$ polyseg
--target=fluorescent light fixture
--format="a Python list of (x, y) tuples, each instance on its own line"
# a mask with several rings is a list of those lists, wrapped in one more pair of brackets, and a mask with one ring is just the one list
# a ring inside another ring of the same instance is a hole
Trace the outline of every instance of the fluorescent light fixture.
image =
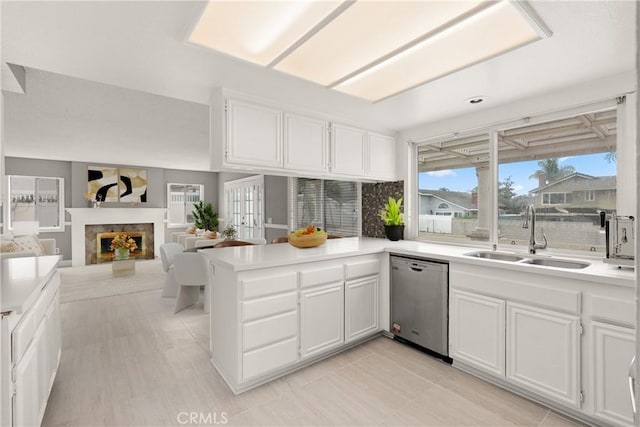
[(386, 1), (358, 1), (274, 67), (276, 69), (326, 86), (331, 85), (353, 72), (374, 62), (451, 20), (474, 9), (491, 5), (486, 1), (456, 1), (452, 2), (432, 1), (401, 1), (393, 3)]
[(189, 41), (264, 66), (271, 62), (334, 11), (343, 2), (339, 1), (317, 1), (307, 0), (285, 1), (241, 1), (218, 0), (209, 2), (191, 34)]
[(433, 37), (429, 38), (405, 51), (336, 86), (337, 90), (375, 102), (496, 56), (539, 39), (539, 34), (510, 2), (503, 2), (489, 8)]
[(209, 3), (189, 40), (237, 57), (320, 84), (357, 97), (376, 102), (548, 36), (549, 32), (524, 2), (484, 0), (442, 1), (423, 0), (409, 1), (387, 1), (365, 0), (328, 1), (318, 0), (272, 1), (215, 0)]

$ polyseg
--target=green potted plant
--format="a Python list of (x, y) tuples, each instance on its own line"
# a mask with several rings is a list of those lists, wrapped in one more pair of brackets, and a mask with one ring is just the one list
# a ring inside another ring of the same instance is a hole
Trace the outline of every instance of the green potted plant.
[(232, 240), (236, 239), (237, 231), (234, 225), (230, 223), (225, 228), (221, 233), (225, 240)]
[(392, 241), (396, 241), (403, 238), (404, 230), (404, 219), (401, 210), (403, 198), (396, 199), (390, 196), (384, 206), (384, 209), (380, 211), (380, 217), (384, 222), (385, 230), (385, 234), (388, 239)]
[(192, 212), (194, 219), (194, 226), (198, 229), (209, 231), (217, 231), (218, 223), (218, 214), (213, 209), (211, 203), (205, 203), (202, 201), (197, 202), (199, 203), (194, 204), (194, 209)]

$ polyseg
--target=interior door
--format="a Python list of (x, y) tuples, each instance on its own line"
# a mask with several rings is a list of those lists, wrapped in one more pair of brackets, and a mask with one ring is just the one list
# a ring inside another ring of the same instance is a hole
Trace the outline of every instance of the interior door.
[(225, 198), (225, 206), (224, 208), (226, 224), (233, 224), (237, 231), (237, 239), (258, 238), (264, 238), (264, 177), (261, 175), (227, 182), (224, 184)]

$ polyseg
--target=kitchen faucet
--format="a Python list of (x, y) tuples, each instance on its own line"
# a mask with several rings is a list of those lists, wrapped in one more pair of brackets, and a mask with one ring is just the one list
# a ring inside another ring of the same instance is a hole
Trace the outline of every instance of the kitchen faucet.
[[(530, 254), (535, 254), (537, 249), (545, 249), (547, 246), (547, 237), (543, 234), (542, 236), (544, 240), (544, 244), (537, 244), (535, 240), (535, 235), (536, 213), (534, 205), (531, 204), (526, 207), (525, 214), (525, 219), (522, 226), (525, 229), (530, 228), (530, 235), (528, 249)], [(532, 224), (529, 228), (529, 221)]]

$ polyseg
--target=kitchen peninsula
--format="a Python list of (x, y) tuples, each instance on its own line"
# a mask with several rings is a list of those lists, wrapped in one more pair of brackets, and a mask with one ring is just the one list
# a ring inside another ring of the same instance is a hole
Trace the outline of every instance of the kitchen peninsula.
[[(479, 248), (408, 241), (393, 242), (381, 239), (347, 238), (330, 240), (316, 248), (298, 249), (287, 244), (251, 246), (200, 250), (210, 260), (213, 270), (211, 297), (211, 361), (234, 393), (240, 393), (347, 349), (389, 330), (390, 298), (389, 257), (391, 253), (446, 262), (450, 264), (449, 303), (449, 353), (454, 366), (580, 419), (627, 423), (626, 390), (607, 386), (609, 379), (627, 370), (616, 362), (633, 349), (633, 271), (615, 268), (595, 258), (583, 261), (588, 267), (580, 269), (564, 269), (523, 262), (512, 262), (468, 256)], [(553, 370), (531, 350), (539, 340), (532, 335), (531, 325), (545, 328), (545, 350), (556, 363)], [(482, 337), (483, 346), (477, 347), (470, 335)], [(536, 255), (534, 259), (559, 259), (546, 255)], [(620, 354), (615, 360), (607, 355), (612, 351)], [(617, 407), (611, 407), (612, 402), (623, 402)]]

